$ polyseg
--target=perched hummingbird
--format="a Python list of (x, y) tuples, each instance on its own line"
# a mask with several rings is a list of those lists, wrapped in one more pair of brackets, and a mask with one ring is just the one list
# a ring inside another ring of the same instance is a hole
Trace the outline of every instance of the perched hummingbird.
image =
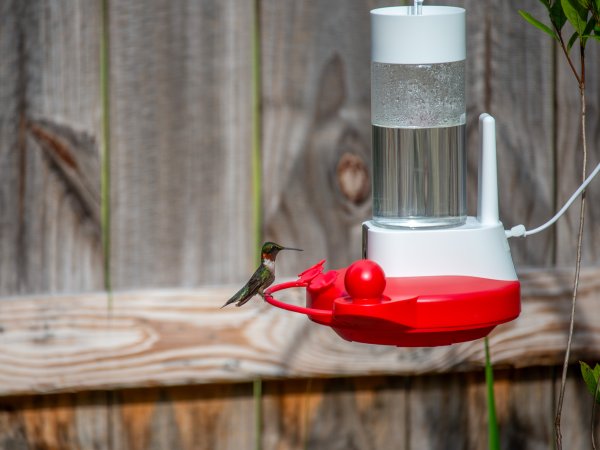
[(243, 305), (257, 294), (264, 298), (264, 289), (271, 285), (275, 279), (275, 262), (277, 254), (282, 250), (289, 250), (302, 251), (302, 249), (284, 247), (278, 244), (271, 242), (267, 242), (263, 244), (261, 251), (261, 264), (254, 273), (246, 284), (221, 307), (224, 307), (235, 302), (238, 307)]

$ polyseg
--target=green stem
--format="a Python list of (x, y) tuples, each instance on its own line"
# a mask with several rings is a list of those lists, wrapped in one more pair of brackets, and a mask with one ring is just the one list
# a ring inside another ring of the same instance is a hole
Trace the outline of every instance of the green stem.
[(262, 111), (261, 104), (261, 75), (260, 68), (261, 64), (260, 43), (260, 0), (254, 0), (254, 14), (252, 40), (252, 158), (252, 177), (253, 211), (254, 242), (256, 250), (255, 260), (260, 261), (260, 249), (262, 245), (262, 209), (261, 194), (262, 188), (261, 165), (261, 115)]
[[(555, 417), (555, 438), (557, 450), (562, 450), (562, 443), (561, 420), (567, 377), (571, 349), (574, 329), (576, 305), (580, 275), (582, 256), (582, 246), (585, 220), (586, 192), (584, 191), (581, 197), (581, 203), (579, 219), (579, 227), (577, 237), (575, 272), (572, 295), (570, 319), (568, 336), (562, 371), (560, 388)], [(582, 143), (583, 156), (582, 173), (581, 177), (582, 183), (585, 181), (587, 173), (587, 157), (586, 120), (585, 72), (585, 60), (584, 47), (580, 46), (581, 62), (581, 73), (579, 86), (580, 100), (580, 124)]]
[(591, 441), (593, 450), (597, 450), (595, 440), (595, 432), (596, 412), (598, 400), (598, 395), (600, 391), (600, 378), (596, 382), (596, 386), (595, 391), (593, 397), (593, 401), (591, 417)]
[(100, 154), (101, 162), (101, 220), (103, 259), (103, 266), (104, 288), (108, 295), (108, 311), (112, 311), (112, 287), (110, 273), (110, 139), (111, 135), (110, 130), (110, 89), (109, 66), (109, 49), (110, 45), (109, 34), (109, 0), (102, 0), (101, 7), (101, 15), (102, 19), (101, 28), (100, 53), (100, 89), (102, 116), (101, 128), (102, 134)]
[(493, 368), (491, 362), (489, 348), (488, 337), (484, 338), (485, 356), (485, 376), (487, 392), (488, 420), (488, 446), (489, 450), (500, 450), (500, 443), (498, 426), (496, 412), (494, 390), (494, 385)]

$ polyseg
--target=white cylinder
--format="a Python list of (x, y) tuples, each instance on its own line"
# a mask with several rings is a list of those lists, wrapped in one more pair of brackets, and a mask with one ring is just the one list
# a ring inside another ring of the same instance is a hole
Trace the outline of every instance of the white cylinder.
[(465, 23), (465, 10), (457, 7), (433, 6), (423, 6), (421, 15), (412, 15), (412, 6), (401, 6), (375, 9), (371, 11), (372, 41), (372, 62), (395, 64), (428, 64), (445, 63), (463, 60), (466, 58)]
[(494, 118), (486, 113), (482, 113), (479, 119), (480, 155), (479, 154), (478, 205), (477, 212), (479, 222), (486, 225), (493, 225), (499, 223), (498, 192), (496, 146), (495, 122)]
[(373, 129), (373, 219), (379, 226), (394, 227), (423, 228), (459, 226), (466, 221), (466, 166), (465, 137), (466, 110), (465, 93), (465, 9), (453, 7), (423, 6), (421, 15), (412, 14), (412, 6), (372, 9), (371, 118)]

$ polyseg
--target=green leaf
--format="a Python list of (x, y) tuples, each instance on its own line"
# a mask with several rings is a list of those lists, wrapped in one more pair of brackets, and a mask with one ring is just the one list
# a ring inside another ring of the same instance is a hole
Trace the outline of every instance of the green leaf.
[(576, 32), (574, 32), (570, 38), (567, 44), (567, 50), (569, 53), (572, 48), (577, 39), (580, 37), (578, 33)]
[(600, 16), (600, 0), (595, 0), (590, 3), (590, 9), (592, 13), (592, 15), (598, 20), (596, 21), (600, 21), (599, 14)]
[(551, 4), (550, 0), (538, 0), (549, 10), (550, 10)]
[(584, 30), (583, 36), (581, 36), (582, 46), (583, 44), (584, 48), (588, 38), (592, 36), (592, 32), (594, 31), (597, 24), (594, 18), (595, 17), (591, 17), (586, 26)]
[(584, 30), (583, 34), (579, 35), (576, 31), (571, 37), (567, 46), (569, 52), (577, 38), (578, 36), (580, 40), (580, 45), (585, 48), (588, 38), (593, 37), (592, 32), (595, 31), (596, 25), (595, 19), (592, 16), (588, 22)]
[(564, 12), (568, 20), (576, 31), (580, 36), (584, 35), (584, 31), (586, 27), (587, 23), (587, 18), (588, 12), (587, 8), (582, 7), (577, 0), (561, 0), (561, 4)]
[(558, 32), (560, 32), (566, 23), (567, 19), (561, 4), (561, 0), (554, 0), (554, 2), (551, 6), (550, 11), (550, 18), (553, 25)]
[(520, 9), (518, 12), (526, 21), (532, 25), (548, 34), (555, 39), (557, 39), (556, 33), (548, 26), (536, 19), (529, 13)]
[(596, 392), (598, 383), (600, 376), (600, 364), (596, 364), (596, 365), (592, 371), (591, 367), (587, 363), (580, 361), (580, 365), (582, 376), (585, 382), (588, 389), (593, 395), (597, 394), (596, 397), (596, 401), (600, 404), (600, 393)]
[(584, 34), (587, 35), (591, 34), (597, 26), (598, 25), (594, 18), (592, 17), (590, 17), (590, 19), (586, 25), (585, 29), (584, 30)]

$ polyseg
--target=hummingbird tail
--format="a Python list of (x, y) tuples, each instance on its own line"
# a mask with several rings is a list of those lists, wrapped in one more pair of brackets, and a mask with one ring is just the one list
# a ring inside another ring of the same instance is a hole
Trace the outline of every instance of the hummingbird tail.
[[(241, 302), (244, 300), (244, 297), (248, 296), (248, 289), (245, 285), (235, 294), (222, 306), (221, 305), (221, 309), (227, 306), (232, 303)], [(240, 306), (240, 303), (238, 303), (238, 306)], [(245, 303), (245, 301), (242, 303), (241, 304)], [(246, 301), (248, 300), (247, 298)]]
[(230, 300), (229, 300), (224, 304), (219, 308), (222, 309), (224, 308), (233, 302), (231, 298)]

